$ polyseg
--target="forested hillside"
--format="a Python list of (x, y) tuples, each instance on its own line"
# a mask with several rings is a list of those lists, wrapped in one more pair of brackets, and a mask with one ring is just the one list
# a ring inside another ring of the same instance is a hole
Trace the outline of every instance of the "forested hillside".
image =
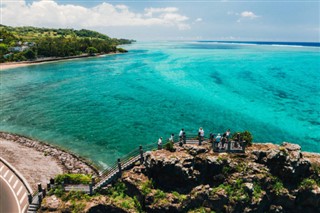
[(49, 57), (64, 57), (80, 55), (86, 53), (92, 55), (99, 53), (107, 53), (119, 51), (122, 52), (126, 50), (116, 47), (118, 45), (131, 43), (133, 40), (111, 38), (98, 32), (89, 30), (59, 29), (27, 27), (13, 27), (0, 25), (0, 62), (34, 60), (38, 58)]

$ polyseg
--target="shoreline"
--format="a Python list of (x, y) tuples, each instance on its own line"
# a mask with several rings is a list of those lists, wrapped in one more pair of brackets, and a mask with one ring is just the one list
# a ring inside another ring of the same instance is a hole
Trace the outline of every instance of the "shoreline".
[[(93, 175), (97, 177), (99, 176), (99, 170), (95, 164), (89, 160), (75, 154), (68, 150), (64, 150), (64, 149), (47, 143), (42, 141), (40, 141), (20, 135), (11, 133), (4, 132), (0, 131), (0, 148), (1, 146), (1, 142), (5, 141), (9, 141), (13, 146), (17, 145), (21, 145), (24, 149), (31, 149), (37, 152), (41, 152), (44, 157), (48, 156), (53, 158), (63, 170), (63, 173), (74, 173), (89, 174)], [(19, 152), (19, 149), (15, 149), (15, 152)], [(5, 155), (0, 157), (6, 159)], [(6, 154), (1, 152), (1, 156)], [(15, 166), (14, 164), (11, 165)], [(18, 148), (20, 147), (15, 147)]]
[(120, 54), (120, 52), (111, 52), (109, 53), (92, 55), (84, 54), (76, 56), (60, 57), (50, 57), (34, 60), (36, 61), (28, 61), (16, 62), (12, 62), (0, 63), (0, 71), (9, 70), (7, 69), (12, 69), (20, 67), (24, 67), (28, 66), (35, 65), (50, 63), (63, 61), (79, 59), (86, 58), (91, 58), (98, 57), (109, 56), (113, 55)]

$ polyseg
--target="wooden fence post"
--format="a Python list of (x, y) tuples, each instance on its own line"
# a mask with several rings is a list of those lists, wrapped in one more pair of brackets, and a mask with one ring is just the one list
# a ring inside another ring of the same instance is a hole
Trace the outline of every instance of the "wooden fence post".
[(41, 183), (38, 183), (37, 187), (38, 185), (38, 192), (42, 192), (42, 188)]
[(51, 189), (51, 185), (49, 181), (47, 184), (47, 190), (49, 191)]
[(246, 141), (242, 141), (242, 152), (244, 152), (245, 154), (245, 150), (247, 142)]
[(29, 192), (28, 195), (28, 201), (30, 205), (32, 202), (33, 197), (32, 196)]
[(122, 171), (120, 158), (118, 158), (118, 169), (121, 176)]
[(144, 158), (143, 153), (142, 145), (139, 146), (140, 154), (140, 163), (142, 164), (144, 162)]

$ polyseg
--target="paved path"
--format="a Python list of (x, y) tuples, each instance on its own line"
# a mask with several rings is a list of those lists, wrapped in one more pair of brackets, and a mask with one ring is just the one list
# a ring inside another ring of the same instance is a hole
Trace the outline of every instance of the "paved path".
[(12, 189), (4, 179), (0, 176), (0, 213), (16, 213), (20, 212), (20, 207), (18, 204), (18, 200), (13, 190)]
[(0, 213), (23, 213), (27, 211), (28, 203), (28, 195), (27, 197), (28, 192), (26, 188), (21, 181), (12, 170), (7, 167), (1, 160), (0, 163)]

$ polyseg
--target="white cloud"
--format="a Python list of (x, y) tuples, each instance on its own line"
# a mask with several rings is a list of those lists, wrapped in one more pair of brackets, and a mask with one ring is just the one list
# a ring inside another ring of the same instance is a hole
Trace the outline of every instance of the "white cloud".
[(202, 18), (198, 18), (194, 21), (197, 22), (201, 22), (202, 20)]
[(244, 11), (239, 14), (237, 13), (234, 14), (241, 17), (236, 21), (239, 23), (243, 20), (248, 19), (255, 19), (261, 17), (259, 16), (254, 13), (250, 11)]
[(253, 18), (257, 18), (260, 16), (255, 15), (253, 12), (249, 11), (245, 11), (240, 14), (242, 16), (240, 17), (255, 19)]
[(6, 25), (19, 26), (30, 25), (28, 26), (51, 27), (63, 27), (84, 28), (88, 28), (118, 26), (163, 26), (176, 27), (181, 30), (190, 29), (190, 25), (186, 22), (190, 19), (188, 17), (180, 14), (178, 8), (173, 7), (159, 8), (147, 8), (141, 13), (137, 13), (130, 11), (129, 7), (123, 4), (113, 5), (105, 2), (91, 8), (69, 4), (59, 4), (52, 0), (43, 0), (32, 2), (31, 4), (27, 4), (25, 0), (20, 1), (10, 2), (2, 2), (2, 23)]

